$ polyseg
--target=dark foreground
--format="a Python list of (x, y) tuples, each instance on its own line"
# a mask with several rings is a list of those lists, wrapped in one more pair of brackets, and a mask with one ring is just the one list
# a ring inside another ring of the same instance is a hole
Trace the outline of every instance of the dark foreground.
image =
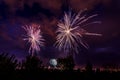
[(71, 70), (63, 70), (65, 71), (57, 70), (34, 70), (30, 71), (22, 70), (17, 70), (13, 72), (0, 72), (0, 78), (1, 78), (0, 80), (120, 80), (120, 72), (116, 72), (104, 71), (101, 72), (99, 71), (94, 72), (96, 71), (82, 71), (82, 72), (79, 70), (73, 70), (75, 71)]
[(3, 53), (3, 54), (0, 55), (0, 80), (120, 80), (120, 71), (113, 71), (109, 70), (110, 67), (114, 69), (119, 70), (119, 67), (114, 65), (110, 66), (108, 65), (106, 66), (104, 71), (102, 71), (99, 69), (98, 69), (95, 71), (93, 71), (92, 65), (88, 62), (85, 68), (85, 70), (77, 69), (79, 70), (74, 70), (74, 62), (72, 57), (70, 57), (58, 59), (58, 64), (57, 68), (59, 68), (59, 70), (54, 68), (54, 67), (50, 69), (46, 68), (44, 67), (46, 66), (43, 66), (42, 62), (38, 57), (34, 56), (30, 56), (26, 57), (25, 61), (19, 62), (15, 59), (15, 56), (10, 56), (9, 58), (8, 54)]

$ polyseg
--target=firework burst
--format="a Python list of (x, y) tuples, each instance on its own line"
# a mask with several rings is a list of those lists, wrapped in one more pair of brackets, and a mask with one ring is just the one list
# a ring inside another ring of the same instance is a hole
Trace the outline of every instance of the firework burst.
[(40, 26), (38, 25), (28, 25), (30, 26), (27, 25), (25, 26), (23, 26), (23, 28), (26, 32), (26, 34), (24, 38), (23, 39), (23, 40), (27, 40), (30, 45), (29, 50), (29, 54), (30, 52), (32, 56), (33, 56), (35, 52), (39, 52), (40, 51), (40, 47), (43, 46), (44, 46), (44, 40), (41, 34)]
[(73, 14), (72, 16), (72, 12), (66, 13), (64, 15), (63, 20), (60, 20), (60, 21), (57, 26), (58, 26), (58, 28), (56, 32), (57, 34), (57, 40), (55, 44), (58, 49), (64, 51), (66, 53), (70, 53), (71, 51), (75, 51), (73, 52), (78, 53), (79, 45), (79, 43), (86, 48), (88, 48), (88, 45), (82, 41), (83, 34), (84, 35), (88, 35), (101, 36), (101, 34), (94, 33), (90, 33), (84, 29), (83, 28), (84, 26), (88, 26), (88, 25), (96, 23), (100, 23), (99, 21), (95, 21), (93, 22), (87, 23), (88, 20), (92, 19), (92, 18), (97, 16), (97, 14), (93, 15), (87, 17), (86, 14), (82, 15), (85, 10), (81, 10), (78, 14)]

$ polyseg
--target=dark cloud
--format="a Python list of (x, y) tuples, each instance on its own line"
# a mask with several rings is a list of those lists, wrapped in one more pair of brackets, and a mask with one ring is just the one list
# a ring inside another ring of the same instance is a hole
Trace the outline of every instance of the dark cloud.
[(74, 9), (80, 10), (81, 9), (88, 8), (89, 9), (94, 8), (94, 6), (100, 3), (104, 4), (102, 5), (107, 5), (105, 4), (109, 5), (110, 4), (112, 0), (4, 0), (0, 1), (3, 2), (9, 7), (9, 11), (12, 13), (13, 13), (17, 12), (15, 11), (19, 9), (20, 10), (22, 10), (26, 7), (25, 4), (28, 5), (31, 9), (35, 4), (33, 3), (35, 3), (39, 4), (41, 8), (49, 10), (53, 13), (55, 14), (61, 12), (61, 8), (68, 4), (68, 6)]
[(93, 9), (96, 5), (101, 4), (106, 5), (110, 5), (111, 1), (112, 0), (70, 0), (70, 4), (72, 7), (73, 8), (77, 10), (84, 9), (85, 8), (89, 9)]

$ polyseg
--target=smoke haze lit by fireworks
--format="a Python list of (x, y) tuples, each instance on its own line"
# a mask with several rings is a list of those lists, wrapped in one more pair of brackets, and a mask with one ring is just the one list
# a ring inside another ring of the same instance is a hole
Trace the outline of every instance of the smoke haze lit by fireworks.
[(82, 10), (80, 11), (76, 14), (72, 14), (72, 12), (70, 11), (67, 13), (65, 12), (63, 19), (59, 21), (58, 25), (57, 23), (58, 28), (56, 32), (57, 34), (57, 40), (55, 44), (57, 48), (61, 51), (62, 50), (66, 53), (68, 53), (72, 51), (75, 51), (73, 52), (78, 53), (78, 50), (80, 46), (79, 47), (79, 43), (86, 48), (88, 48), (88, 45), (87, 44), (83, 42), (82, 38), (84, 35), (88, 35), (101, 36), (101, 34), (94, 33), (90, 33), (84, 29), (83, 29), (84, 27), (89, 25), (91, 24), (100, 23), (100, 21), (95, 21), (88, 23), (86, 22), (89, 20), (97, 16), (97, 14), (92, 15), (87, 17), (86, 14), (82, 14), (87, 10)]
[(30, 45), (29, 49), (29, 53), (33, 56), (35, 52), (39, 52), (40, 51), (40, 47), (44, 46), (44, 40), (41, 34), (40, 25), (36, 25), (35, 24), (31, 25), (27, 25), (22, 28), (26, 31), (26, 34), (23, 40), (27, 40)]

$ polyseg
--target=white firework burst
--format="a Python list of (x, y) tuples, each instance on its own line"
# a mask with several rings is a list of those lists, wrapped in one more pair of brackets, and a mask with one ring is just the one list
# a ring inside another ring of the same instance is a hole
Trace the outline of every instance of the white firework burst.
[(96, 23), (100, 23), (100, 21), (96, 21), (92, 22), (86, 24), (85, 22), (86, 22), (96, 16), (97, 16), (97, 14), (93, 15), (87, 17), (86, 14), (82, 15), (85, 10), (81, 10), (78, 14), (73, 14), (72, 16), (72, 12), (66, 13), (64, 15), (63, 20), (60, 21), (57, 26), (58, 26), (58, 28), (56, 32), (57, 34), (57, 40), (55, 44), (58, 49), (64, 51), (66, 53), (70, 53), (71, 51), (75, 51), (73, 52), (78, 53), (79, 43), (86, 48), (88, 48), (88, 45), (82, 41), (83, 34), (84, 35), (90, 35), (101, 36), (101, 34), (94, 33), (90, 33), (88, 32), (84, 29), (83, 28), (84, 26), (88, 26), (88, 25)]
[(23, 28), (26, 32), (26, 34), (24, 38), (23, 39), (23, 40), (27, 40), (30, 45), (29, 50), (29, 54), (30, 52), (32, 56), (33, 56), (35, 52), (39, 52), (40, 51), (40, 47), (44, 46), (44, 40), (41, 34), (40, 25), (35, 25), (34, 23), (33, 25), (29, 25), (23, 26)]

